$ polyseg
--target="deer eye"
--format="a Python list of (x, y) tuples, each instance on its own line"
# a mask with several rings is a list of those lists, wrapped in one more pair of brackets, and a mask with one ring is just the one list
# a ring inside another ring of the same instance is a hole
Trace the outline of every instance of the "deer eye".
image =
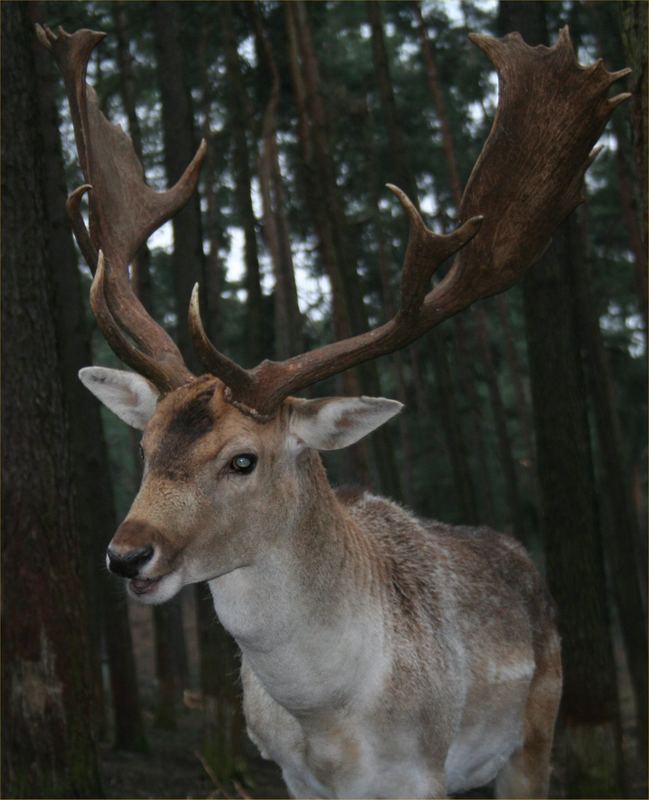
[(249, 453), (243, 453), (235, 456), (230, 463), (232, 470), (241, 474), (248, 474), (253, 471), (257, 462), (257, 456)]
[(138, 448), (139, 456), (141, 461), (144, 461), (145, 457), (143, 448), (141, 444), (139, 444)]

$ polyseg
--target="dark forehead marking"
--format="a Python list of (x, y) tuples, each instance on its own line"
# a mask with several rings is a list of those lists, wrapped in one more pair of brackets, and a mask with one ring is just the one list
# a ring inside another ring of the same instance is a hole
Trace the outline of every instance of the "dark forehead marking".
[(210, 401), (214, 393), (214, 386), (203, 390), (181, 406), (171, 418), (161, 437), (160, 444), (150, 459), (150, 468), (170, 478), (180, 479), (188, 475), (187, 465), (185, 460), (193, 444), (212, 430), (218, 421), (218, 416)]
[(209, 387), (198, 394), (185, 403), (172, 417), (166, 429), (166, 435), (189, 437), (194, 440), (208, 433), (213, 427), (215, 420), (214, 413), (210, 405), (214, 392), (214, 387)]

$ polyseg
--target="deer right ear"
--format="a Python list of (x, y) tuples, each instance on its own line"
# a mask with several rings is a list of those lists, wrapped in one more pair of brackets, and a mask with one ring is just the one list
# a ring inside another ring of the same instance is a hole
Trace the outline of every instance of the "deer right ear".
[(337, 450), (353, 444), (400, 412), (403, 406), (400, 402), (388, 399), (361, 396), (355, 397), (307, 399), (290, 398), (291, 415), (289, 427), (290, 434), (303, 446), (319, 450)]
[(137, 373), (101, 367), (88, 367), (79, 370), (79, 377), (82, 383), (108, 408), (127, 424), (137, 429), (143, 430), (149, 420), (153, 415), (159, 395), (150, 382)]

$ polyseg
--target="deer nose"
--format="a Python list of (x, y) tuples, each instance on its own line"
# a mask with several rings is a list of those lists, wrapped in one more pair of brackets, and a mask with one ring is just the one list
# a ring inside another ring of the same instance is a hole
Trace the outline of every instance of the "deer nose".
[(124, 553), (119, 553), (109, 547), (107, 550), (108, 562), (108, 567), (110, 571), (122, 577), (129, 578), (133, 578), (137, 576), (140, 570), (152, 557), (154, 553), (154, 548), (150, 545), (130, 550)]

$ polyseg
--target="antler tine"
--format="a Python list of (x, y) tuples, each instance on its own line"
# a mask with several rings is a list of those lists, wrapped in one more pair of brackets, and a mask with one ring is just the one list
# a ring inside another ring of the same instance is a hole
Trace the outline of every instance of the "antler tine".
[(402, 272), (400, 319), (407, 319), (418, 313), (430, 288), (430, 283), (433, 275), (446, 260), (465, 245), (478, 232), (483, 219), (482, 215), (474, 216), (449, 235), (435, 234), (426, 227), (420, 214), (405, 192), (390, 183), (386, 186), (398, 198), (408, 217), (409, 223), (409, 235)]
[(228, 388), (232, 397), (250, 393), (253, 389), (254, 382), (249, 372), (216, 349), (205, 332), (200, 313), (199, 286), (196, 282), (192, 292), (189, 309), (189, 328), (196, 353), (208, 371), (220, 378)]
[(515, 283), (546, 246), (554, 230), (583, 199), (582, 186), (584, 173), (596, 154), (591, 151), (619, 98), (607, 99), (607, 90), (613, 81), (629, 74), (625, 69), (610, 74), (600, 62), (584, 68), (577, 62), (566, 25), (552, 47), (529, 47), (517, 33), (497, 40), (471, 34), (469, 38), (486, 53), (498, 69), (500, 93), (498, 107), (490, 134), (470, 177), (461, 202), (460, 218), (483, 210), (486, 218), (479, 236), (460, 253), (445, 281), (437, 286), (427, 302), (432, 310), (443, 301), (465, 306), (474, 300), (501, 292)]
[(81, 212), (81, 201), (84, 195), (93, 188), (88, 184), (83, 184), (70, 194), (66, 202), (66, 210), (71, 223), (72, 229), (80, 249), (92, 273), (94, 274), (98, 263), (98, 252), (92, 242)]
[[(159, 388), (164, 391), (186, 381), (189, 375), (180, 352), (171, 338), (148, 314), (134, 293), (129, 281), (128, 266), (141, 246), (152, 233), (186, 204), (195, 189), (206, 147), (203, 141), (192, 161), (176, 184), (165, 192), (156, 192), (145, 183), (143, 170), (129, 138), (120, 127), (109, 122), (100, 110), (95, 91), (85, 82), (87, 65), (93, 50), (106, 34), (83, 29), (70, 35), (60, 27), (55, 35), (49, 28), (36, 27), (38, 38), (51, 52), (63, 74), (71, 109), (80, 163), (87, 182), (70, 195), (67, 206), (76, 239), (93, 272), (99, 250), (103, 251), (104, 265), (101, 286), (98, 323), (107, 325), (106, 338), (118, 347), (120, 356), (134, 369), (141, 369), (145, 356), (147, 374), (155, 383), (157, 371), (151, 367), (152, 358), (163, 364)], [(81, 198), (89, 190), (90, 230), (86, 229), (80, 210)], [(127, 347), (116, 338), (115, 329), (130, 340)], [(174, 368), (178, 377), (172, 378)]]
[(110, 309), (106, 299), (106, 263), (101, 249), (98, 253), (96, 269), (90, 292), (90, 303), (99, 327), (111, 348), (119, 358), (149, 380), (164, 394), (193, 378), (192, 374), (183, 364), (181, 369), (175, 360), (165, 364), (164, 359), (154, 359), (135, 346), (124, 331)]

